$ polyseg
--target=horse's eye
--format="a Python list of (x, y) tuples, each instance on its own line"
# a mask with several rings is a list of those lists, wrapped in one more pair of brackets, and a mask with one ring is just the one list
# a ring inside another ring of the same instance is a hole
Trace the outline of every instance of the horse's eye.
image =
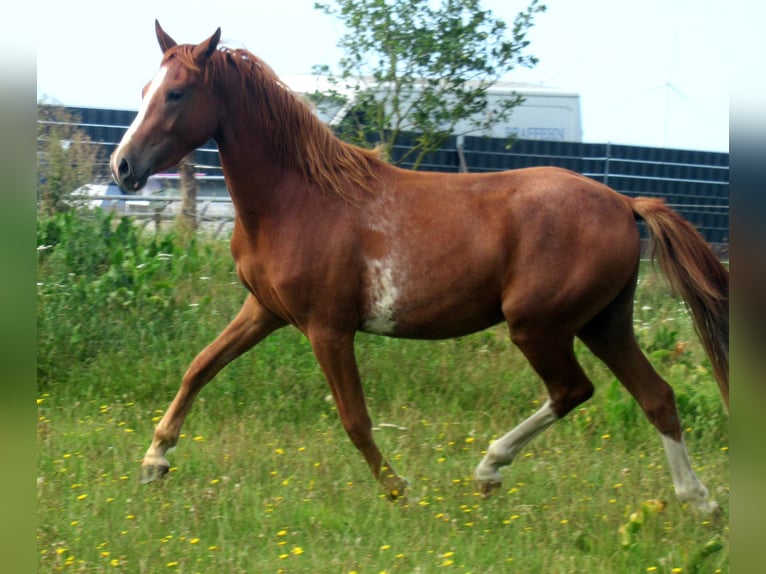
[(167, 93), (167, 102), (176, 102), (180, 100), (183, 96), (183, 92), (180, 90), (172, 90)]

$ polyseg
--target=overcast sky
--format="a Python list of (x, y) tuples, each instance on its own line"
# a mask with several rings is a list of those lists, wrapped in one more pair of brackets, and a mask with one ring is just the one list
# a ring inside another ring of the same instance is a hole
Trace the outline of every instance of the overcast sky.
[[(645, 0), (641, 2), (610, 0), (547, 0), (548, 12), (538, 16), (530, 37), (530, 52), (541, 60), (535, 68), (515, 70), (506, 80), (534, 83), (577, 91), (581, 97), (583, 141), (718, 151), (729, 151), (729, 48), (724, 3), (707, 0)], [(310, 74), (313, 64), (336, 64), (341, 54), (336, 45), (343, 30), (340, 23), (312, 8), (315, 0), (297, 0), (233, 2), (136, 0), (119, 4), (88, 0), (41, 1), (35, 19), (38, 99), (76, 106), (127, 109), (138, 109), (142, 87), (157, 71), (161, 54), (154, 35), (154, 18), (158, 18), (166, 31), (181, 43), (197, 43), (221, 26), (223, 39), (230, 45), (247, 48), (270, 64), (279, 75)], [(527, 3), (513, 0), (484, 0), (484, 5), (509, 23)]]

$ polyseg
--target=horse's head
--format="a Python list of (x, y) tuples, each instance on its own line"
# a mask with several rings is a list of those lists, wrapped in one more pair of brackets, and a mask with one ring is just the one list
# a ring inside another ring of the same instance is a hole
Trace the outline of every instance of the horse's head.
[(142, 188), (151, 174), (167, 169), (175, 165), (187, 154), (213, 137), (217, 128), (217, 100), (209, 83), (205, 81), (205, 71), (209, 60), (216, 50), (220, 37), (220, 27), (210, 38), (195, 46), (180, 46), (155, 22), (156, 34), (164, 55), (160, 69), (154, 78), (144, 89), (141, 107), (135, 119), (109, 161), (113, 177), (125, 191), (134, 192)]

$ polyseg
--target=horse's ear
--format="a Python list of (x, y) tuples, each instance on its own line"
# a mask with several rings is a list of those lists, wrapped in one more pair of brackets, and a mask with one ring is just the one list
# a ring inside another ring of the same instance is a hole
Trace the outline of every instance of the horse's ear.
[(193, 51), (194, 60), (201, 61), (207, 59), (213, 54), (216, 49), (220, 39), (221, 31), (220, 26), (212, 36), (195, 47)]
[(173, 47), (177, 45), (177, 44), (162, 28), (157, 20), (155, 20), (155, 29), (157, 38), (160, 46), (164, 54), (168, 50)]

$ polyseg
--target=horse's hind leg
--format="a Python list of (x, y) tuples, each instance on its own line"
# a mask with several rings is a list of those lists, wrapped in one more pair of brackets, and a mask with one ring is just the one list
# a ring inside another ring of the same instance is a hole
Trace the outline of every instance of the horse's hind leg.
[(668, 460), (675, 491), (679, 501), (689, 502), (706, 511), (715, 511), (718, 507), (717, 502), (709, 500), (709, 492), (694, 474), (684, 442), (673, 390), (656, 372), (640, 349), (634, 335), (632, 323), (633, 282), (611, 304), (585, 326), (578, 335), (598, 358), (604, 361), (623, 385), (638, 402), (648, 419), (659, 431)]
[(153, 440), (142, 461), (142, 482), (149, 482), (166, 474), (170, 465), (164, 456), (177, 442), (183, 422), (197, 394), (223, 367), (249, 349), (276, 329), (284, 325), (284, 322), (262, 307), (253, 296), (249, 295), (241, 309), (235, 318), (220, 335), (193, 360), (183, 378), (181, 386), (168, 409), (155, 428)]
[(511, 463), (518, 452), (534, 437), (578, 405), (590, 398), (593, 392), (593, 387), (576, 360), (573, 349), (573, 337), (557, 339), (546, 337), (534, 338), (518, 333), (512, 333), (512, 339), (525, 355), (533, 367), (543, 380), (549, 393), (549, 398), (539, 410), (505, 435), (491, 444), (485, 456), (479, 464), (474, 474), (480, 493), (486, 498), (501, 486), (500, 468)]

